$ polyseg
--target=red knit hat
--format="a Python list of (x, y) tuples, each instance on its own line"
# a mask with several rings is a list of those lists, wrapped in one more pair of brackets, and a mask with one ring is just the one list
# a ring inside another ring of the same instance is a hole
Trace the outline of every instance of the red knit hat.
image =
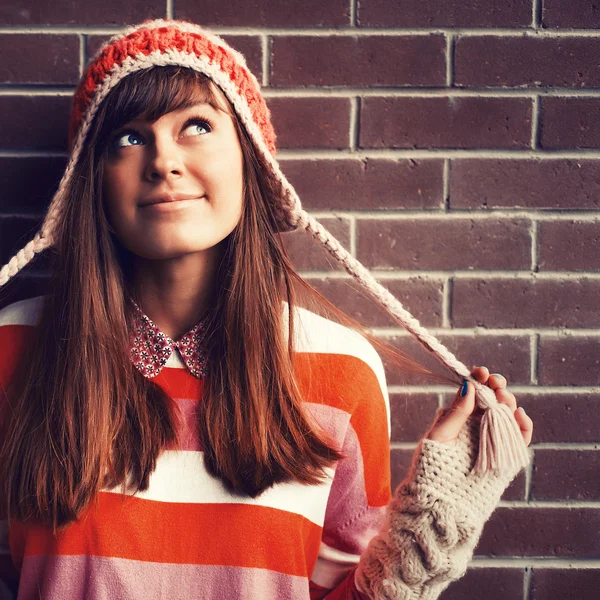
[(486, 410), (482, 418), (480, 449), (475, 470), (480, 472), (518, 469), (529, 462), (529, 456), (518, 426), (509, 408), (497, 402), (494, 392), (471, 377), (469, 369), (420, 324), (387, 289), (382, 286), (316, 219), (303, 210), (296, 192), (281, 171), (275, 157), (275, 136), (268, 109), (260, 91), (260, 85), (247, 67), (244, 57), (226, 44), (221, 38), (193, 24), (180, 21), (154, 20), (125, 30), (109, 40), (92, 61), (76, 90), (69, 128), (70, 159), (58, 189), (50, 205), (40, 232), (0, 270), (0, 287), (16, 274), (39, 252), (52, 245), (57, 219), (63, 209), (67, 189), (93, 119), (101, 103), (115, 86), (129, 74), (149, 67), (173, 65), (184, 66), (205, 74), (223, 91), (243, 124), (263, 161), (265, 173), (277, 183), (278, 194), (277, 215), (281, 231), (303, 228), (316, 238), (374, 298), (429, 351), (455, 374), (474, 383), (478, 405)]

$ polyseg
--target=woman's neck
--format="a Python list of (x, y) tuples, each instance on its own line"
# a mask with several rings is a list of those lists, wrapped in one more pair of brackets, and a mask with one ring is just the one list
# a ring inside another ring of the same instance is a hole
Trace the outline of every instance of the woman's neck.
[(135, 257), (133, 267), (133, 283), (134, 295), (142, 310), (159, 328), (163, 332), (174, 340), (178, 339), (192, 327), (210, 308), (215, 295), (217, 283), (216, 278), (223, 248), (217, 246), (208, 250), (167, 260), (149, 260)]

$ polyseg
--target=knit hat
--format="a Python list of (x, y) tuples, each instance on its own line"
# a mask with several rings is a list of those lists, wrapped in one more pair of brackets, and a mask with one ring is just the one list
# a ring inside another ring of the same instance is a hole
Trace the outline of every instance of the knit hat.
[(387, 289), (382, 286), (316, 219), (303, 210), (299, 197), (280, 169), (275, 157), (275, 135), (268, 109), (255, 76), (249, 70), (243, 56), (228, 45), (219, 37), (192, 23), (173, 20), (153, 20), (131, 27), (112, 37), (96, 55), (83, 76), (75, 93), (69, 127), (70, 158), (58, 189), (51, 202), (40, 230), (31, 241), (0, 269), (0, 287), (16, 274), (38, 253), (51, 246), (57, 220), (65, 204), (65, 194), (95, 114), (108, 93), (127, 75), (149, 67), (173, 65), (191, 68), (209, 77), (225, 94), (248, 133), (259, 155), (263, 160), (267, 173), (276, 183), (279, 191), (277, 218), (282, 231), (304, 229), (320, 242), (371, 295), (428, 350), (457, 375), (472, 382), (476, 390), (477, 403), (484, 410), (478, 459), (474, 469), (479, 474), (522, 468), (529, 463), (529, 455), (518, 426), (509, 408), (497, 402), (494, 392), (471, 377), (469, 369), (420, 324)]

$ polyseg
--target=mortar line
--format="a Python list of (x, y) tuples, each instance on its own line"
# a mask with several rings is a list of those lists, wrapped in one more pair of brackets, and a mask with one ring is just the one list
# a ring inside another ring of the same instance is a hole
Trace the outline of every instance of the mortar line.
[[(532, 386), (528, 384), (521, 385), (517, 384), (511, 384), (510, 389), (525, 395), (544, 397), (549, 394), (569, 396), (577, 401), (578, 396), (585, 398), (590, 395), (595, 394), (600, 394), (600, 387), (590, 389), (585, 387), (571, 387), (566, 389), (558, 387), (548, 386)], [(432, 384), (422, 385), (399, 385), (389, 384), (387, 387), (390, 393), (400, 393), (406, 395), (419, 395), (425, 393), (435, 393), (444, 394), (455, 393), (446, 386)], [(558, 442), (554, 443), (548, 442), (535, 444), (535, 447), (541, 449), (562, 449), (585, 450), (593, 450), (598, 449), (600, 442), (600, 438), (598, 442)]]
[(442, 299), (442, 327), (449, 329), (451, 328), (451, 311), (452, 303), (453, 281), (451, 277), (447, 277), (443, 284)]
[(539, 368), (539, 352), (540, 334), (533, 334), (530, 339), (530, 358), (531, 356), (530, 373), (531, 382), (533, 385), (537, 385), (539, 380), (538, 376)]
[[(596, 281), (600, 280), (600, 272), (579, 272), (575, 273), (569, 272), (533, 273), (529, 271), (503, 271), (499, 270), (489, 271), (484, 269), (478, 270), (454, 270), (439, 271), (434, 269), (426, 271), (422, 269), (416, 270), (391, 269), (384, 271), (377, 270), (372, 267), (368, 267), (375, 278), (382, 281), (394, 280), (419, 279), (425, 281), (434, 281), (451, 276), (457, 279), (468, 280), (493, 279), (503, 281), (509, 280), (546, 281), (552, 281), (556, 282), (590, 280)], [(333, 278), (350, 280), (351, 276), (342, 271), (333, 272), (320, 270), (300, 271), (301, 276), (314, 279)], [(564, 335), (568, 335), (569, 331), (581, 331), (585, 329), (564, 330)], [(535, 331), (544, 331), (544, 327), (538, 327)], [(488, 331), (488, 327), (481, 330)], [(527, 331), (533, 331), (530, 327)]]
[(454, 87), (454, 62), (455, 42), (455, 38), (453, 33), (446, 35), (446, 86), (450, 88)]
[(443, 198), (444, 212), (448, 212), (451, 208), (450, 203), (450, 174), (451, 164), (450, 159), (446, 158), (445, 157), (443, 167)]
[(174, 9), (174, 0), (166, 0), (166, 18), (169, 19), (173, 19), (175, 14)]
[(531, 140), (531, 147), (535, 150), (540, 149), (539, 139), (540, 141), (540, 99), (538, 95), (533, 98), (532, 107)]
[(528, 566), (524, 567), (523, 588), (523, 596), (524, 600), (530, 600), (531, 583), (532, 573), (532, 568)]
[(538, 240), (538, 233), (539, 229), (538, 222), (534, 219), (532, 219), (529, 228), (530, 232), (531, 246), (531, 270), (535, 273), (539, 272), (538, 255), (539, 255)]
[(357, 25), (357, 16), (358, 8), (357, 4), (358, 0), (350, 0), (349, 10), (350, 24), (351, 27), (356, 27)]
[(262, 65), (262, 87), (268, 87), (270, 83), (270, 70), (271, 44), (269, 36), (265, 35), (260, 36), (261, 43), (262, 59), (261, 63)]
[(78, 73), (80, 79), (83, 75), (86, 63), (86, 44), (87, 36), (83, 34), (78, 35), (79, 41), (79, 64)]
[(540, 31), (541, 26), (542, 12), (542, 0), (533, 0), (532, 7), (532, 28), (537, 31)]
[(351, 97), (350, 100), (349, 145), (351, 151), (354, 152), (359, 148), (359, 131), (360, 125), (359, 121), (360, 109), (360, 97)]
[[(581, 38), (600, 38), (600, 31), (589, 29), (565, 29), (503, 28), (492, 29), (479, 27), (466, 28), (454, 27), (422, 27), (417, 28), (403, 27), (356, 27), (350, 24), (337, 27), (308, 27), (304, 28), (294, 27), (289, 28), (277, 27), (211, 27), (211, 32), (221, 35), (255, 35), (265, 33), (269, 35), (297, 37), (307, 36), (316, 37), (370, 37), (374, 36), (387, 37), (418, 36), (422, 37), (434, 34), (468, 37), (518, 37), (551, 38), (576, 37)], [(0, 34), (70, 34), (81, 33), (103, 35), (115, 34), (122, 30), (122, 26), (78, 25), (74, 26), (44, 25), (37, 24), (33, 25), (0, 25)], [(167, 6), (172, 2), (167, 0)]]

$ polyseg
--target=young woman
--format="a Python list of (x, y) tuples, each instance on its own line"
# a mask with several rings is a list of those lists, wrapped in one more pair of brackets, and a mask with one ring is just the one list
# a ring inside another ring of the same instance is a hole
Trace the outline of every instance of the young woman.
[[(0, 271), (2, 285), (42, 249), (53, 246), (53, 276), (48, 296), (16, 303), (0, 312), (0, 479), (1, 483), (0, 576), (4, 592), (22, 599), (170, 599), (435, 598), (464, 572), (483, 527), (505, 488), (524, 464), (532, 429), (531, 421), (517, 406), (504, 378), (481, 367), (468, 374), (449, 409), (442, 411), (416, 450), (410, 473), (391, 497), (389, 465), (389, 410), (382, 362), (369, 341), (297, 276), (282, 247), (281, 232), (301, 226), (313, 233), (370, 289), (368, 274), (305, 212), (274, 159), (275, 137), (259, 87), (240, 56), (217, 37), (189, 23), (156, 21), (134, 27), (113, 38), (92, 62), (75, 95), (71, 124), (71, 159), (40, 233)], [(448, 364), (465, 368), (407, 315), (402, 322)], [(374, 292), (397, 317), (402, 309), (376, 288)], [(309, 301), (338, 321), (298, 306)]]

